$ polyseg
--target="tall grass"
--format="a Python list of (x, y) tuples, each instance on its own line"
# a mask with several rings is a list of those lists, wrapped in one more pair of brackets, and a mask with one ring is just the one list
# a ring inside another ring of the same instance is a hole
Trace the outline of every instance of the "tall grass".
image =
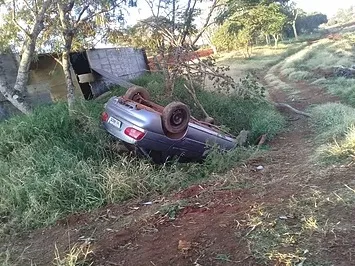
[(322, 79), (317, 80), (313, 83), (323, 86), (329, 93), (339, 96), (343, 101), (352, 106), (355, 107), (355, 79), (350, 79), (343, 77), (332, 77), (334, 78)]
[(326, 162), (343, 161), (343, 160), (354, 159), (355, 151), (355, 132), (354, 128), (355, 122), (355, 109), (338, 103), (329, 103), (321, 105), (315, 107), (311, 109), (312, 117), (311, 122), (317, 134), (316, 141), (321, 144), (316, 153), (316, 159)]
[[(209, 177), (213, 173), (225, 171), (240, 161), (246, 159), (253, 153), (253, 149), (239, 148), (225, 154), (213, 152), (205, 162), (200, 164), (179, 164), (174, 162), (161, 166), (153, 165), (148, 161), (125, 155), (120, 155), (114, 152), (114, 140), (99, 127), (99, 115), (103, 107), (103, 101), (78, 103), (75, 115), (69, 117), (66, 104), (60, 103), (38, 109), (32, 115), (16, 117), (0, 124), (0, 196), (0, 230), (7, 233), (16, 228), (25, 229), (50, 224), (66, 214), (96, 208), (110, 202), (118, 202), (134, 197), (146, 197), (159, 194), (163, 194)], [(243, 129), (251, 130), (253, 138), (265, 133), (272, 137), (284, 126), (283, 118), (270, 105), (241, 100), (235, 97), (198, 90), (198, 96), (205, 107), (218, 122), (230, 128), (231, 132), (236, 133)], [(190, 105), (194, 114), (198, 117), (202, 115), (200, 110), (194, 105), (188, 93), (184, 90), (181, 82), (177, 84), (173, 97), (168, 99), (162, 95), (162, 77), (157, 75), (149, 75), (138, 79), (136, 83), (147, 87), (156, 101), (164, 104), (173, 99), (178, 99)], [(114, 93), (122, 94), (124, 90), (117, 88)]]

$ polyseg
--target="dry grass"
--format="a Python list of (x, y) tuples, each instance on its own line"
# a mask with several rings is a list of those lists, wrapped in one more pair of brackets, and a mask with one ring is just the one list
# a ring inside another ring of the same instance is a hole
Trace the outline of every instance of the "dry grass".
[(91, 256), (93, 252), (92, 248), (91, 248), (90, 244), (86, 243), (81, 243), (83, 244), (74, 244), (67, 253), (63, 256), (61, 256), (59, 251), (58, 250), (56, 246), (55, 249), (55, 257), (53, 263), (54, 266), (90, 266), (94, 264), (91, 260)]

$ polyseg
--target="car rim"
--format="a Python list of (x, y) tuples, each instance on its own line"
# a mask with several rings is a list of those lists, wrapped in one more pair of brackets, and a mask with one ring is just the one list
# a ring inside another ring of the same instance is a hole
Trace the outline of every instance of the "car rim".
[(140, 94), (138, 93), (136, 93), (132, 98), (133, 101), (139, 101), (141, 98)]
[(176, 110), (173, 114), (171, 118), (171, 121), (172, 125), (177, 126), (181, 125), (183, 123), (185, 116), (182, 110)]

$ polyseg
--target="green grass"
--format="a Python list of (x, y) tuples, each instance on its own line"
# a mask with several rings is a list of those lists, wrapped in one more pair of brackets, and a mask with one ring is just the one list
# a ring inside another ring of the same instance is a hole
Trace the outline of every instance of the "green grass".
[(345, 105), (337, 103), (330, 103), (321, 105), (311, 108), (312, 119), (311, 117), (311, 123), (317, 133), (316, 138), (317, 143), (321, 144), (316, 153), (316, 159), (326, 162), (342, 161), (352, 159), (355, 153), (355, 132), (354, 128), (355, 122), (355, 109)]
[(336, 95), (340, 97), (342, 101), (354, 107), (355, 107), (355, 79), (349, 79), (342, 77), (334, 77), (332, 78), (324, 79), (320, 79), (314, 82), (314, 84), (317, 84), (323, 87), (329, 92), (334, 95)]
[(278, 48), (275, 48), (271, 46), (259, 46), (254, 48), (252, 57), (248, 59), (242, 58), (237, 51), (227, 53), (223, 53), (217, 57), (219, 63), (225, 65), (230, 65), (230, 72), (232, 76), (239, 76), (244, 75), (251, 71), (260, 70), (264, 70), (276, 64), (281, 61), (285, 58), (301, 50), (305, 47), (305, 43), (292, 43), (290, 44), (280, 44)]
[(288, 76), (291, 80), (300, 81), (309, 79), (311, 76), (311, 74), (307, 71), (295, 71), (290, 73), (289, 72)]
[[(89, 210), (113, 202), (119, 202), (135, 197), (140, 198), (164, 194), (211, 177), (213, 173), (222, 173), (254, 154), (254, 148), (239, 148), (222, 155), (215, 150), (202, 164), (179, 164), (174, 162), (161, 166), (151, 164), (149, 161), (115, 153), (115, 142), (99, 126), (99, 115), (103, 108), (104, 100), (78, 103), (75, 116), (69, 116), (66, 104), (60, 103), (38, 109), (30, 116), (18, 116), (0, 124), (0, 192), (2, 196), (0, 200), (0, 237), (18, 230), (24, 230), (51, 224), (59, 218), (71, 213)], [(228, 127), (231, 132), (237, 134), (243, 129), (251, 130), (253, 140), (260, 135), (267, 133), (270, 138), (281, 130), (284, 124), (283, 117), (275, 111), (271, 105), (259, 103), (250, 100), (244, 101), (232, 96), (198, 90), (198, 96), (205, 107), (218, 122)], [(147, 75), (137, 80), (137, 83), (147, 87), (155, 100), (160, 103), (165, 104), (173, 99), (178, 99), (190, 105), (194, 116), (201, 117), (201, 112), (193, 103), (188, 93), (184, 90), (181, 82), (177, 83), (173, 97), (169, 99), (162, 95), (162, 78), (158, 75)], [(114, 92), (120, 94), (125, 91), (117, 88)]]

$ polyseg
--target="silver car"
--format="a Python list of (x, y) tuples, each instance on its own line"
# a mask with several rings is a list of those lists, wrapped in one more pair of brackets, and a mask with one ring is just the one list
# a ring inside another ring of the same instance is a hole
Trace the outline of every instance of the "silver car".
[(109, 99), (105, 105), (105, 109), (101, 116), (102, 123), (107, 132), (123, 142), (126, 147), (150, 158), (157, 163), (163, 163), (169, 158), (177, 157), (181, 159), (196, 160), (204, 159), (211, 147), (216, 146), (223, 150), (228, 150), (232, 149), (237, 145), (234, 137), (223, 132), (215, 125), (205, 122), (199, 121), (191, 116), (189, 108), (185, 104), (178, 102), (173, 102), (164, 107), (157, 104), (149, 100), (149, 94), (147, 90), (141, 87), (136, 86), (127, 90), (126, 94), (120, 97), (115, 96)]

